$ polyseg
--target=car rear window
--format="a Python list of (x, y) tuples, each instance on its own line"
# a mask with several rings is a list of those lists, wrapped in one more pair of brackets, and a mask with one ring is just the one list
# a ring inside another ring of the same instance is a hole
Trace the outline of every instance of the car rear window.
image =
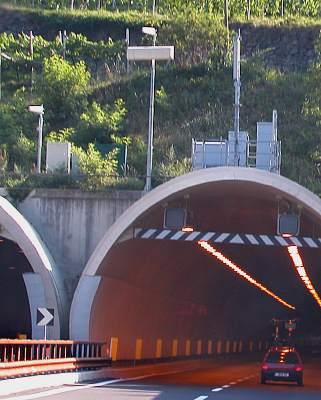
[(281, 363), (292, 364), (299, 363), (299, 359), (296, 353), (292, 352), (270, 352), (267, 357), (266, 361), (270, 363)]

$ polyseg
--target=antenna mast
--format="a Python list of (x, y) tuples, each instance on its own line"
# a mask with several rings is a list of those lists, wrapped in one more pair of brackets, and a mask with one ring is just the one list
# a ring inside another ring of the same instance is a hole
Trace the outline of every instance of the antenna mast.
[(238, 166), (240, 161), (239, 150), (239, 142), (240, 120), (240, 93), (241, 89), (240, 68), (240, 40), (241, 42), (240, 29), (234, 37), (233, 42), (233, 78), (235, 91), (234, 120), (235, 149), (234, 150), (234, 165)]

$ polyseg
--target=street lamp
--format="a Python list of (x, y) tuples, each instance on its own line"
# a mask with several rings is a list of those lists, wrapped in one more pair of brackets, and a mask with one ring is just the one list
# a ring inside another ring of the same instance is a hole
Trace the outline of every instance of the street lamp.
[(31, 105), (28, 107), (28, 111), (35, 114), (39, 116), (38, 131), (38, 135), (37, 156), (37, 173), (41, 174), (41, 155), (42, 145), (43, 125), (43, 121), (44, 109), (43, 105)]
[(154, 123), (154, 108), (155, 86), (155, 62), (158, 60), (168, 61), (174, 59), (174, 46), (156, 46), (156, 42), (157, 32), (155, 28), (151, 27), (143, 27), (141, 31), (145, 34), (153, 37), (153, 46), (145, 46), (127, 47), (127, 61), (151, 61), (150, 95), (149, 110), (148, 144), (147, 155), (146, 180), (145, 191), (151, 191), (152, 160), (153, 156), (153, 145)]

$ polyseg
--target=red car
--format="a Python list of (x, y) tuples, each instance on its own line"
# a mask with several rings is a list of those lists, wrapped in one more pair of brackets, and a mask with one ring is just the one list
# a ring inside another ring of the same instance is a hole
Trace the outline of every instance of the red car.
[(264, 384), (269, 380), (272, 381), (284, 381), (297, 382), (298, 386), (303, 386), (303, 366), (301, 358), (298, 352), (294, 348), (290, 347), (273, 347), (268, 350), (265, 356), (261, 368), (261, 383)]

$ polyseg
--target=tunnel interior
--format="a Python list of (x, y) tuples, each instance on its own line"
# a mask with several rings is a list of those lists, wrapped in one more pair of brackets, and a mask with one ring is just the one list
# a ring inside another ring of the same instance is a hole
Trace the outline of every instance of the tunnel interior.
[(31, 320), (30, 311), (27, 293), (23, 277), (23, 273), (34, 272), (22, 251), (16, 243), (4, 237), (0, 237), (0, 305), (0, 338), (16, 338), (18, 334), (26, 335), (29, 339), (31, 336)]
[[(132, 239), (116, 243), (105, 257), (98, 272), (102, 279), (93, 303), (90, 325), (90, 339), (108, 341), (112, 337), (119, 338), (121, 358), (131, 358), (134, 338), (142, 338), (144, 342), (144, 357), (153, 356), (155, 340), (163, 339), (163, 355), (170, 355), (172, 339), (177, 339), (179, 344), (178, 354), (183, 353), (183, 341), (231, 339), (232, 340), (260, 338), (270, 340), (273, 329), (271, 322), (272, 318), (299, 319), (296, 335), (304, 335), (317, 329), (321, 326), (320, 308), (302, 282), (285, 247), (257, 246), (230, 244), (218, 244), (213, 247), (280, 298), (294, 306), (295, 310), (288, 308), (237, 274), (194, 242), (163, 240)], [(205, 231), (276, 235), (279, 192), (250, 182), (215, 182), (177, 193), (143, 214), (131, 228), (163, 228), (164, 208), (172, 205), (188, 207), (188, 224), (198, 231)], [(317, 292), (321, 293), (320, 271), (320, 249), (299, 249), (306, 269)], [(302, 207), (300, 236), (321, 237), (321, 222), (313, 211)], [(296, 199), (288, 198), (289, 202), (294, 203)]]

